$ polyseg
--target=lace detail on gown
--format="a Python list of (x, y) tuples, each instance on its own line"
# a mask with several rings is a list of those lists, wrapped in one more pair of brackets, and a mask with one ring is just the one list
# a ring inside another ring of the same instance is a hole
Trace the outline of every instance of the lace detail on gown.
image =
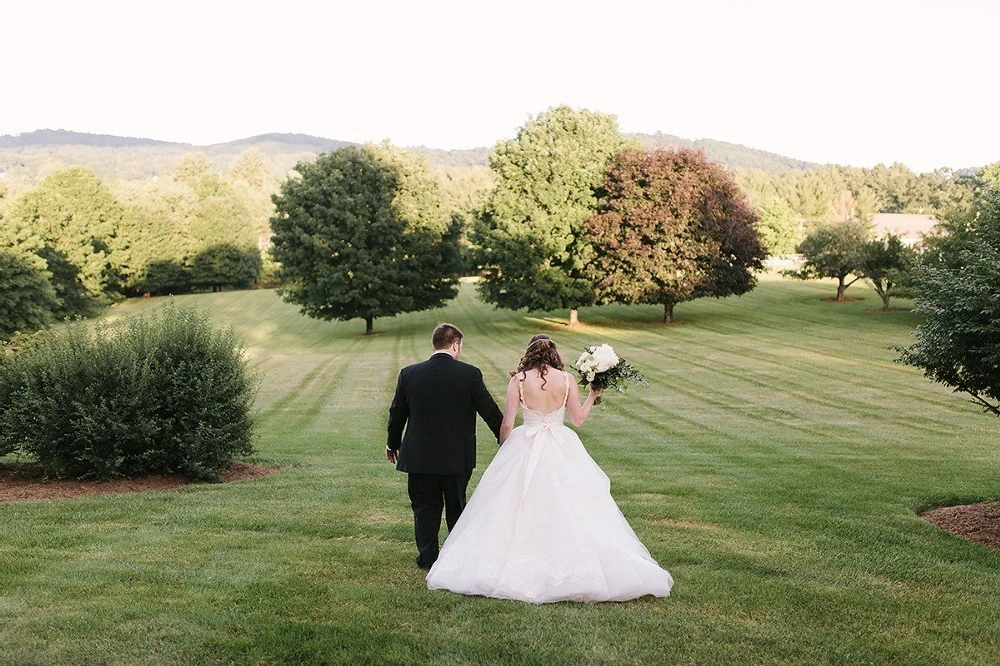
[(438, 559), (427, 576), (429, 588), (540, 603), (559, 601), (621, 601), (647, 595), (668, 596), (673, 582), (671, 575), (657, 564), (635, 534), (610, 494), (610, 480), (585, 450), (576, 433), (564, 424), (570, 379), (567, 373), (563, 405), (546, 415), (525, 405), (522, 385), (518, 377), (523, 424), (515, 428), (485, 472), (462, 515), (445, 542)]

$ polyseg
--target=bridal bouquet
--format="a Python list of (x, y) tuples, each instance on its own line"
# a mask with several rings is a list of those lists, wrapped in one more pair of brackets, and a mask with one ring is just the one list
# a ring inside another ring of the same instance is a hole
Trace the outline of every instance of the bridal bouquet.
[[(639, 370), (624, 359), (619, 357), (610, 345), (606, 344), (586, 348), (577, 361), (574, 368), (581, 374), (580, 385), (590, 384), (602, 390), (611, 389), (621, 392), (626, 391), (626, 382), (631, 381), (644, 386), (649, 386)], [(594, 404), (601, 402), (599, 396)]]

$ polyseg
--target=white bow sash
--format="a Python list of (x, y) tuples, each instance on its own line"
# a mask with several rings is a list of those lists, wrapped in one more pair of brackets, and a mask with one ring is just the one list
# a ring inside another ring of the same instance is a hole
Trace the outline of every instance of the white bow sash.
[(529, 487), (539, 460), (544, 448), (554, 439), (553, 429), (562, 423), (561, 418), (554, 422), (548, 420), (554, 415), (550, 414), (537, 420), (526, 421), (523, 426), (527, 437), (532, 441), (531, 449), (526, 470), (522, 495), (526, 494)]

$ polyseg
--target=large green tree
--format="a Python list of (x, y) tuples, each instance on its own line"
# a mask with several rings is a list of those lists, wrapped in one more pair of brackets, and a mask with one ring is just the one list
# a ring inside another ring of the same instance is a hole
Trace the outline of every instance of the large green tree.
[(834, 278), (838, 281), (836, 301), (844, 302), (846, 289), (862, 277), (860, 273), (863, 262), (862, 249), (869, 236), (868, 227), (863, 223), (852, 221), (850, 222), (824, 223), (814, 227), (796, 249), (803, 258), (803, 264), (800, 269), (793, 271), (784, 271), (785, 275), (801, 279)]
[(274, 199), (276, 211), (272, 221), (272, 254), (279, 263), (283, 299), (300, 306), (303, 313), (322, 320), (364, 318), (367, 333), (373, 333), (374, 318), (439, 307), (457, 294), (460, 229), (450, 220), (439, 185), (421, 159), (388, 146), (345, 147), (296, 166), (298, 176), (287, 179)]
[(472, 235), (482, 276), (478, 290), (485, 301), (506, 309), (552, 310), (570, 309), (570, 323), (576, 323), (578, 307), (594, 303), (594, 286), (585, 271), (594, 254), (585, 233), (586, 221), (598, 207), (594, 191), (602, 182), (606, 165), (625, 146), (614, 116), (560, 105), (537, 115), (519, 129), (515, 138), (496, 144), (489, 160), (497, 182), (488, 199)]
[(1000, 417), (1000, 189), (985, 191), (977, 205), (976, 225), (964, 244), (949, 247), (957, 254), (919, 269), (914, 284), (917, 311), (924, 315), (924, 322), (917, 327), (915, 344), (900, 351), (902, 362), (921, 368), (927, 377), (968, 395), (985, 410)]
[(595, 253), (585, 272), (595, 286), (598, 302), (644, 303), (664, 305), (664, 322), (672, 322), (675, 304), (703, 296), (723, 297), (745, 293), (756, 285), (755, 271), (760, 270), (766, 253), (757, 235), (758, 218), (733, 178), (722, 166), (709, 162), (702, 152), (689, 149), (651, 151), (636, 149), (623, 151), (612, 163), (598, 192), (598, 212), (587, 221), (587, 236)]
[(154, 295), (186, 293), (191, 290), (191, 280), (186, 261), (190, 252), (189, 225), (198, 200), (195, 192), (185, 184), (168, 179), (156, 181), (133, 181), (117, 184), (116, 193), (126, 209), (122, 223), (129, 238), (133, 268), (127, 286), (129, 295), (149, 294)]
[(60, 308), (45, 261), (32, 250), (41, 246), (40, 241), (34, 249), (27, 239), (20, 239), (1, 213), (0, 215), (0, 340), (6, 340), (18, 332), (28, 333), (44, 328), (53, 320), (53, 314)]
[(188, 251), (186, 265), (192, 286), (197, 289), (213, 291), (229, 287), (242, 288), (250, 286), (259, 276), (261, 264), (260, 252), (249, 205), (243, 194), (215, 173), (208, 158), (201, 154), (189, 154), (180, 158), (171, 175), (174, 181), (190, 188), (195, 193), (194, 208), (189, 212), (187, 226)]
[(120, 203), (95, 174), (81, 167), (72, 167), (51, 174), (15, 202), (10, 211), (10, 218), (18, 234), (31, 233), (42, 241), (37, 253), (45, 262), (60, 301), (59, 317), (91, 312), (94, 304), (119, 297), (130, 268), (128, 241), (120, 232), (124, 210)]

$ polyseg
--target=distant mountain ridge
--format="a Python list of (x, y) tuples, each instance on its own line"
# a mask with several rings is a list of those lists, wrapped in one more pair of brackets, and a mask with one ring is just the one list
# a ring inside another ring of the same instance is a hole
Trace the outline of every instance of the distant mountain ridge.
[[(145, 179), (166, 173), (180, 155), (199, 151), (207, 155), (218, 169), (225, 170), (245, 149), (256, 148), (267, 157), (279, 174), (287, 172), (300, 162), (354, 143), (299, 133), (269, 133), (227, 142), (202, 146), (150, 139), (59, 130), (44, 129), (15, 135), (0, 135), (0, 178), (13, 182), (30, 184), (53, 168), (77, 164), (93, 169), (102, 179), (121, 180)], [(819, 165), (736, 144), (706, 139), (691, 140), (658, 132), (654, 134), (626, 134), (648, 148), (673, 148), (685, 146), (703, 150), (709, 159), (737, 169), (758, 169), (770, 173), (818, 168)], [(423, 156), (431, 168), (487, 167), (491, 147), (451, 150), (419, 146), (406, 147)]]
[(737, 144), (709, 139), (691, 140), (658, 132), (654, 134), (633, 134), (644, 148), (669, 148), (688, 147), (702, 150), (710, 160), (722, 163), (734, 169), (757, 169), (767, 172), (775, 172), (795, 170), (808, 170), (820, 168), (822, 165), (792, 158), (766, 151)]
[(233, 147), (242, 150), (254, 147), (261, 149), (261, 145), (271, 145), (284, 147), (296, 152), (313, 152), (320, 154), (332, 151), (350, 145), (358, 145), (357, 143), (324, 138), (300, 133), (269, 133), (218, 144), (212, 144), (209, 148)]
[(298, 149), (312, 149), (321, 152), (327, 152), (353, 143), (303, 134), (289, 133), (270, 133), (222, 143), (199, 146), (195, 144), (101, 134), (84, 133), (65, 130), (42, 129), (15, 135), (0, 135), (0, 148), (24, 148), (40, 146), (85, 146), (110, 148), (152, 146), (174, 146), (194, 149), (221, 147), (246, 148), (268, 143), (279, 144)]
[(23, 148), (37, 146), (51, 146), (72, 145), (115, 148), (122, 147), (149, 146), (187, 146), (191, 144), (185, 144), (142, 138), (125, 137), (112, 135), (85, 133), (63, 130), (42, 129), (15, 135), (0, 135), (0, 148)]

